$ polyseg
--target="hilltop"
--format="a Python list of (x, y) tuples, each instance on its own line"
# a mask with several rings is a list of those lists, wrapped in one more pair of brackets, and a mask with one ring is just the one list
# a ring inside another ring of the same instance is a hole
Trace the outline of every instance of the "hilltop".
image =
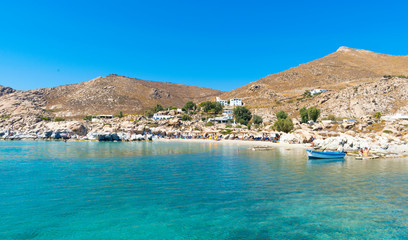
[(5, 90), (8, 94), (0, 97), (0, 101), (2, 105), (0, 108), (0, 114), (4, 116), (33, 113), (45, 115), (53, 114), (63, 117), (81, 117), (86, 115), (103, 114), (117, 114), (121, 111), (124, 113), (141, 113), (145, 110), (159, 104), (165, 106), (171, 106), (182, 107), (187, 101), (192, 100), (198, 102), (207, 100), (222, 93), (221, 91), (200, 87), (164, 82), (147, 81), (128, 77), (111, 74), (105, 77), (99, 77), (89, 81), (70, 85), (26, 91)]
[(227, 99), (233, 97), (241, 97), (246, 104), (253, 105), (265, 105), (272, 106), (276, 100), (281, 101), (290, 98), (294, 98), (299, 96), (307, 90), (318, 88), (322, 88), (330, 90), (339, 90), (365, 82), (370, 82), (375, 81), (386, 75), (408, 75), (408, 56), (396, 56), (377, 53), (365, 50), (356, 49), (345, 47), (340, 47), (337, 51), (319, 59), (294, 67), (282, 72), (266, 76), (257, 81), (225, 93), (221, 97)]

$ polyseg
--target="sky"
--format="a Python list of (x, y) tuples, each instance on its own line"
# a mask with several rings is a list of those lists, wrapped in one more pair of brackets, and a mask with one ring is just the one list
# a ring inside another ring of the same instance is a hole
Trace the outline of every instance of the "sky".
[(406, 16), (408, 1), (364, 1), (334, 0), (238, 1), (209, 0), (203, 1), (158, 0), (132, 1), (69, 1), (12, 1), (0, 0), (0, 84), (22, 90), (57, 86), (82, 82), (101, 76), (116, 74), (147, 80), (193, 85), (228, 91), (247, 84), (270, 74), (276, 73), (322, 57), (336, 51), (341, 45), (395, 55), (408, 55), (408, 20)]

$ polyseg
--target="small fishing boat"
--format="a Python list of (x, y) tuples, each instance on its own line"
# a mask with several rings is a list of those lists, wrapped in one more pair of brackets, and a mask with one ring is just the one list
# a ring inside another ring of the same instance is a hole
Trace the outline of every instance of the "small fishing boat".
[(323, 152), (310, 150), (306, 149), (307, 153), (309, 159), (333, 159), (344, 158), (346, 154), (347, 153), (341, 152)]

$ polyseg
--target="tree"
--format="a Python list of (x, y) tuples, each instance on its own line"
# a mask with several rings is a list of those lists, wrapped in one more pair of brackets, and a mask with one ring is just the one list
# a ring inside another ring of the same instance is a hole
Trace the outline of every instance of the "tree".
[(299, 114), (300, 112), (301, 122), (303, 123), (307, 123), (309, 120), (308, 109), (307, 111), (306, 107), (304, 107), (300, 109)]
[(288, 118), (284, 119), (280, 119), (276, 120), (273, 126), (273, 127), (276, 131), (288, 133), (289, 132), (292, 130), (293, 130), (294, 126), (292, 120)]
[(306, 90), (303, 95), (304, 98), (308, 98), (312, 97), (312, 95), (310, 91)]
[(193, 101), (190, 101), (186, 102), (186, 103), (183, 108), (186, 112), (190, 112), (188, 111), (192, 110), (196, 109), (197, 106), (196, 105)]
[(125, 117), (124, 116), (122, 111), (119, 111), (121, 112), (117, 115), (116, 116), (116, 117), (121, 118)]
[(149, 118), (153, 117), (154, 113), (154, 112), (151, 108), (150, 110), (146, 110), (145, 112), (145, 116), (149, 117)]
[(181, 119), (183, 121), (190, 121), (192, 119), (189, 115), (185, 114), (184, 114)]
[(280, 119), (285, 119), (289, 116), (283, 111), (279, 111), (276, 115), (277, 118)]
[(163, 111), (165, 109), (161, 106), (163, 105), (157, 104), (153, 109), (153, 110), (155, 113), (161, 111)]
[(309, 119), (314, 121), (315, 123), (317, 119), (318, 119), (320, 115), (320, 109), (318, 109), (315, 107), (311, 107), (307, 110), (308, 114), (308, 117)]
[(209, 112), (211, 110), (212, 106), (212, 102), (210, 101), (206, 101), (201, 103), (200, 104), (201, 109), (202, 107), (202, 111), (207, 112)]
[(233, 114), (235, 119), (241, 124), (247, 125), (250, 120), (252, 116), (251, 112), (245, 107), (241, 106), (237, 106), (234, 110)]
[(252, 120), (253, 123), (256, 124), (261, 124), (263, 121), (262, 117), (261, 117), (257, 115), (253, 115)]
[(200, 106), (204, 112), (212, 112), (217, 114), (217, 113), (221, 112), (223, 108), (221, 104), (222, 103), (216, 102), (207, 101), (200, 103)]

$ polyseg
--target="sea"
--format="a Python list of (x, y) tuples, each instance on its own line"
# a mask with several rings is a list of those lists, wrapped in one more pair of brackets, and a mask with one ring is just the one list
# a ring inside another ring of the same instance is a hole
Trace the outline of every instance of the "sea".
[(408, 159), (340, 160), (308, 160), (304, 149), (277, 147), (269, 151), (252, 151), (249, 147), (215, 142), (201, 143), (159, 142), (64, 142), (30, 141), (0, 141), (0, 239), (197, 239), (408, 239)]

